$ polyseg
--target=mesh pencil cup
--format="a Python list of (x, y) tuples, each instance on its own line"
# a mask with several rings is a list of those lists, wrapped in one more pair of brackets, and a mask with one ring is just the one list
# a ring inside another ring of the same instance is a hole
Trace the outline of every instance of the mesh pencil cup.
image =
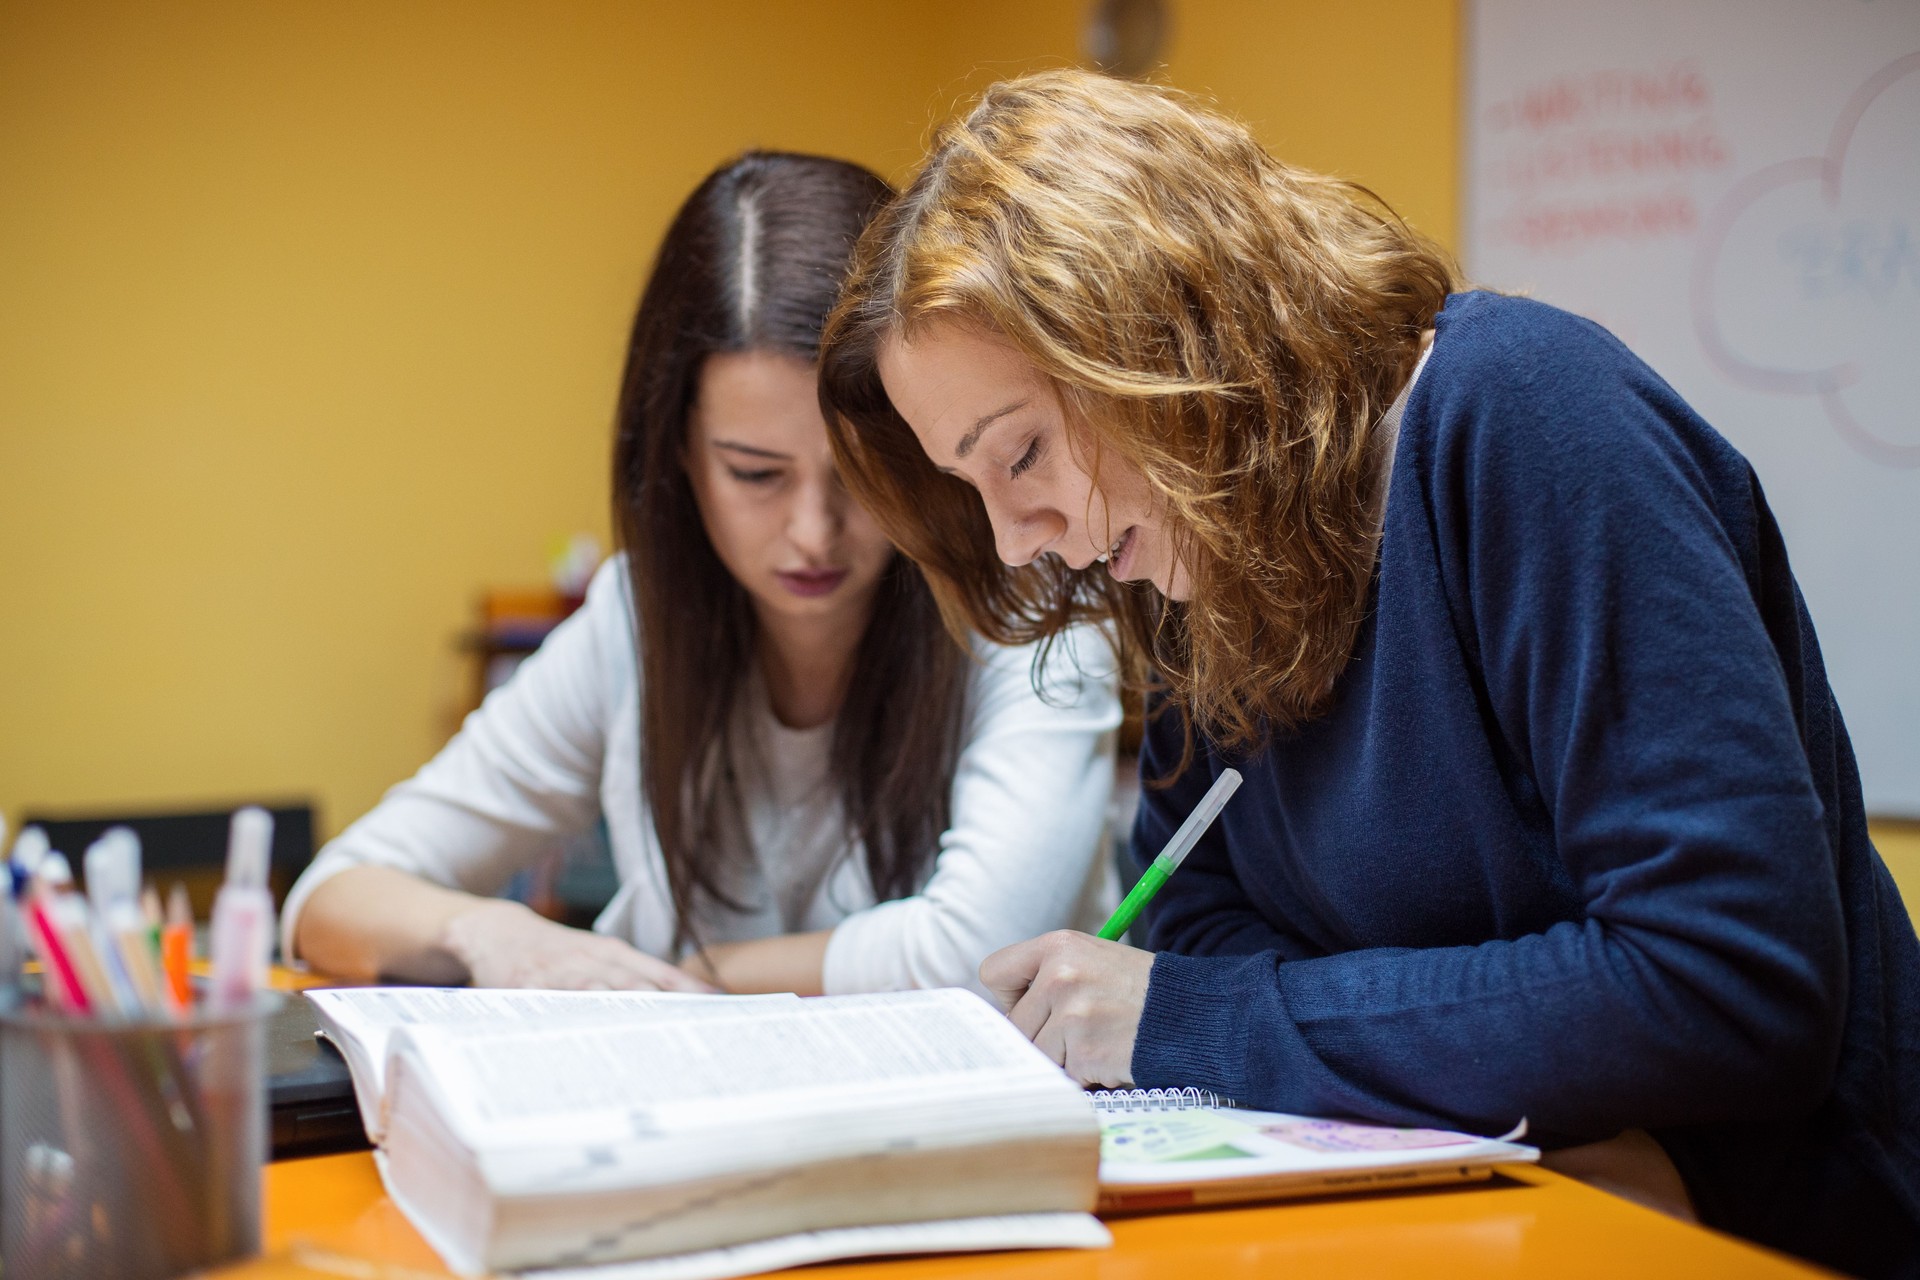
[(259, 1250), (262, 1167), (267, 1150), (264, 1074), (265, 1024), (282, 998), (263, 992), (244, 1012), (196, 1010), (177, 1020), (114, 1021), (72, 1017), (14, 999), (0, 1005), (0, 1273), (7, 1280), (160, 1280), (252, 1255)]

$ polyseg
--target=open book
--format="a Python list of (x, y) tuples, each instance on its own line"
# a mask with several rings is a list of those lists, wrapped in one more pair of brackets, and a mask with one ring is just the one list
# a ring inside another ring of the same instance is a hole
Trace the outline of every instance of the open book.
[[(420, 1006), (421, 992), (368, 990), (309, 993), (352, 1068), (389, 1194), (455, 1271), (563, 1267), (710, 1250), (810, 1232), (810, 1240), (784, 1245), (786, 1258), (932, 1249), (1104, 1244), (1108, 1236), (1085, 1212), (1095, 1204), (1100, 1135), (1093, 1102), (985, 1001), (959, 989), (820, 999), (438, 992), (439, 1015)], [(482, 1002), (531, 1001), (512, 1023), (487, 1019)], [(748, 1251), (730, 1273), (758, 1268)], [(617, 1002), (590, 1015), (585, 999)]]

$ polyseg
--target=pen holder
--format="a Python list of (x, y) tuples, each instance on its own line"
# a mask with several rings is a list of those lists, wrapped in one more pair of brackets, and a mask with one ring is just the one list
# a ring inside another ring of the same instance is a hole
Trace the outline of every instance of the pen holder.
[(18, 1000), (0, 1007), (0, 1273), (7, 1280), (162, 1279), (250, 1256), (260, 1250), (262, 1165), (268, 1150), (264, 1082), (265, 1023), (282, 998), (264, 992), (245, 1011), (195, 1011), (176, 1020), (111, 1021), (72, 1017)]

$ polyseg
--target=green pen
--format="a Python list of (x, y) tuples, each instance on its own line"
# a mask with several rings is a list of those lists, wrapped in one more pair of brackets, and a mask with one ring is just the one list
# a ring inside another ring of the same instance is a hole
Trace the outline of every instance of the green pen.
[(1242, 782), (1242, 775), (1232, 767), (1223, 771), (1195, 809), (1183, 823), (1097, 934), (1101, 939), (1118, 940), (1130, 928), (1139, 914), (1181, 864)]

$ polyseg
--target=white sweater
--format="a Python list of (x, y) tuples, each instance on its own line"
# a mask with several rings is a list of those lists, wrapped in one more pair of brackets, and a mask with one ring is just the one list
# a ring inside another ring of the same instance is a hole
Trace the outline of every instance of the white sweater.
[[(1032, 688), (1032, 651), (977, 645), (963, 743), (952, 783), (950, 819), (928, 877), (913, 897), (877, 904), (860, 847), (849, 848), (826, 772), (831, 726), (793, 731), (777, 723), (757, 680), (746, 698), (747, 732), (735, 762), (754, 851), (733, 895), (748, 911), (708, 907), (699, 918), (703, 941), (721, 942), (832, 928), (822, 976), (827, 993), (978, 984), (977, 965), (1000, 947), (1057, 927), (1097, 928), (1114, 895), (1104, 825), (1120, 711), (1112, 680), (1097, 674), (1113, 667), (1098, 637), (1086, 632), (1057, 647), (1044, 672), (1045, 701)], [(513, 874), (604, 815), (621, 888), (593, 927), (665, 958), (672, 947), (673, 913), (658, 843), (639, 789), (639, 665), (624, 561), (616, 557), (597, 572), (584, 604), (475, 712), (439, 754), (323, 849), (290, 892), (283, 913), (283, 954), (291, 959), (299, 914), (317, 884), (355, 864), (387, 866), (477, 894), (497, 894)]]

